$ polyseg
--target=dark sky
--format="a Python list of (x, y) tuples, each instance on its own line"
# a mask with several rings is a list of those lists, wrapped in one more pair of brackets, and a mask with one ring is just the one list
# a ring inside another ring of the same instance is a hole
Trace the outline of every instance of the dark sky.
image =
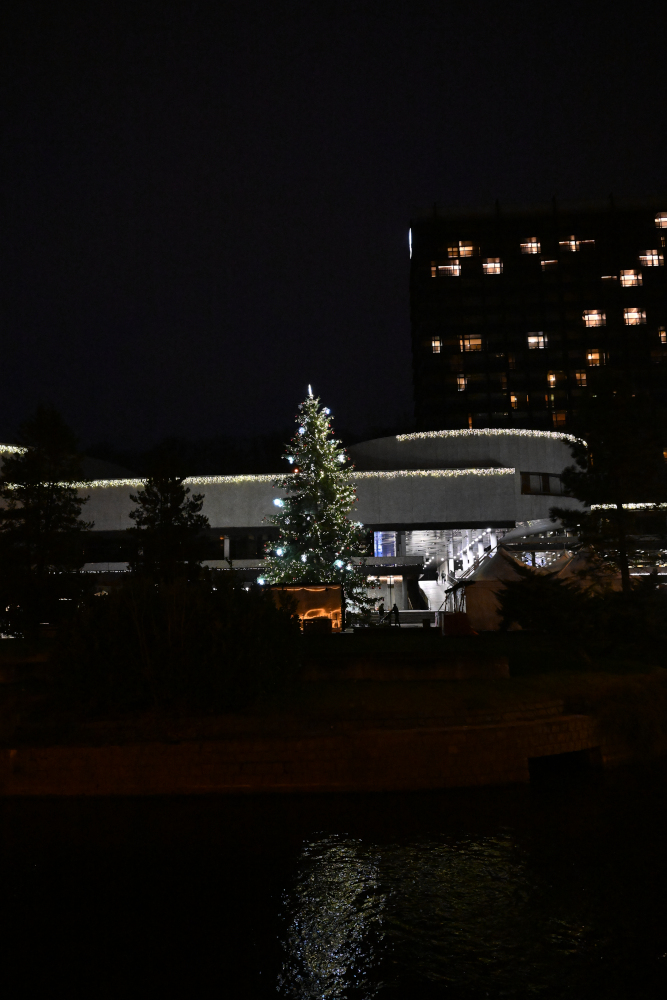
[(0, 16), (2, 249), (1, 268), (2, 363), (0, 433), (6, 440), (39, 400), (55, 402), (86, 444), (105, 439), (120, 445), (145, 446), (168, 434), (194, 437), (270, 431), (290, 420), (310, 381), (343, 425), (354, 429), (403, 422), (411, 417), (407, 229), (415, 206), (505, 203), (651, 195), (667, 190), (666, 3), (458, 2), (233, 2), (34, 2), (4, 3)]

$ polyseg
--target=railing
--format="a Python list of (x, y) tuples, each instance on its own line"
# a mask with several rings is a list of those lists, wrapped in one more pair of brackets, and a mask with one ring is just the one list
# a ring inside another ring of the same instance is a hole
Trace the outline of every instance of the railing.
[[(435, 623), (435, 611), (425, 610), (399, 610), (399, 625), (421, 625), (423, 620), (428, 620), (431, 624)], [(371, 612), (370, 622), (375, 625), (395, 626), (395, 615), (390, 611), (381, 616), (378, 612)]]

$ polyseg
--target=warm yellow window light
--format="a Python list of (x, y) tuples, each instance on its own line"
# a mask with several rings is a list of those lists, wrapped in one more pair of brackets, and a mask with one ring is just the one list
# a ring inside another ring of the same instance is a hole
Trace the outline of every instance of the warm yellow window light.
[(460, 276), (460, 263), (457, 261), (445, 264), (438, 263), (434, 261), (431, 264), (431, 276), (435, 278), (438, 277), (456, 277)]
[(598, 310), (583, 310), (583, 319), (586, 327), (601, 327), (606, 325), (606, 314)]
[(622, 287), (636, 287), (642, 285), (642, 275), (640, 271), (632, 270), (621, 270), (620, 275), (620, 279)]
[(639, 254), (639, 260), (642, 265), (648, 267), (664, 266), (664, 256), (657, 250), (648, 250), (643, 254)]
[(503, 273), (503, 265), (500, 258), (487, 258), (483, 260), (483, 273), (489, 275), (498, 275)]
[(541, 244), (537, 237), (530, 237), (520, 244), (521, 252), (524, 254), (539, 254), (541, 250)]

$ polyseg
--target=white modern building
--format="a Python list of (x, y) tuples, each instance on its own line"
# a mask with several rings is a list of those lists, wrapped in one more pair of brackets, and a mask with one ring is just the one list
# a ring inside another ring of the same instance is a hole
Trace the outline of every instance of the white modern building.
[[(403, 608), (419, 607), (425, 595), (432, 609), (440, 606), (446, 587), (474, 569), (496, 546), (499, 538), (512, 529), (548, 519), (552, 506), (576, 507), (578, 502), (561, 494), (561, 473), (572, 461), (570, 436), (556, 432), (513, 429), (463, 429), (414, 433), (370, 440), (350, 447), (358, 500), (352, 515), (373, 533), (373, 555), (367, 558), (369, 574), (379, 580), (385, 601)], [(210, 522), (208, 565), (226, 571), (232, 569), (249, 581), (260, 575), (264, 545), (276, 535), (270, 521), (275, 509), (273, 501), (282, 494), (273, 484), (280, 473), (273, 475), (197, 476), (188, 481), (193, 491), (205, 494), (203, 512)], [(142, 480), (118, 477), (92, 480), (80, 490), (90, 498), (85, 508), (85, 519), (94, 521), (86, 570), (93, 573), (123, 572), (127, 567), (127, 528), (133, 525), (128, 516), (133, 507), (130, 495), (142, 487)], [(550, 548), (559, 544), (555, 536)]]

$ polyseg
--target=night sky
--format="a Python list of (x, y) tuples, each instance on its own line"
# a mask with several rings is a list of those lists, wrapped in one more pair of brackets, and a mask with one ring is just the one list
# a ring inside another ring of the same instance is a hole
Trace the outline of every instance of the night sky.
[(168, 434), (192, 438), (270, 431), (288, 424), (310, 381), (335, 414), (339, 427), (408, 425), (412, 418), (407, 235), (410, 216), (419, 207), (509, 204), (533, 201), (641, 197), (667, 191), (666, 4), (436, 2), (179, 3), (27, 2), (4, 3), (0, 17), (2, 252), (1, 266), (2, 374), (0, 400), (0, 441), (12, 440), (18, 424), (40, 400), (54, 402), (87, 445), (104, 440), (126, 447), (146, 447)]

